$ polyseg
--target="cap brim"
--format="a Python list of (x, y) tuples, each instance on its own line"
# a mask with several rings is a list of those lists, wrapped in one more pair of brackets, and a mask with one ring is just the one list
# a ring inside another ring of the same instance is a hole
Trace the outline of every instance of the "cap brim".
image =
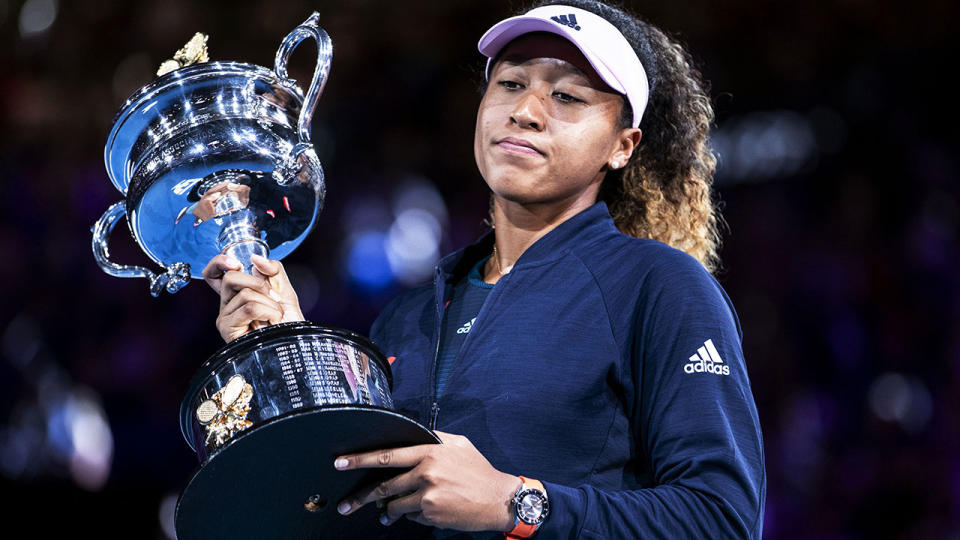
[(627, 90), (592, 50), (578, 42), (576, 31), (563, 25), (539, 17), (523, 16), (518, 16), (504, 20), (490, 28), (481, 38), (478, 44), (478, 50), (488, 58), (486, 69), (486, 76), (489, 80), (493, 60), (500, 51), (512, 40), (522, 35), (534, 32), (546, 32), (558, 35), (566, 39), (578, 48), (601, 78), (614, 90), (625, 95)]

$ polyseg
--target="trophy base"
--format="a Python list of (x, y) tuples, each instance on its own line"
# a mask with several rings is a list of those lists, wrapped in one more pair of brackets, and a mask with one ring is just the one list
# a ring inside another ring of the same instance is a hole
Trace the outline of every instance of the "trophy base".
[(441, 442), (429, 429), (394, 411), (359, 405), (345, 405), (298, 410), (276, 417), (237, 436), (215, 454), (194, 474), (178, 501), (176, 512), (176, 535), (181, 540), (220, 538), (278, 538), (291, 539), (405, 537), (427, 537), (430, 529), (403, 519), (388, 528), (378, 523), (378, 510), (372, 503), (349, 516), (341, 516), (336, 509), (337, 503), (356, 489), (384, 480), (401, 472), (397, 468), (338, 471), (332, 465), (338, 455), (372, 450)]

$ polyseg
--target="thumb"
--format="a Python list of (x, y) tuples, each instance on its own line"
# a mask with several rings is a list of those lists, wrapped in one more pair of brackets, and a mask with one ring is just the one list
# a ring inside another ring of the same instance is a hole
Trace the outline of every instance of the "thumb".
[(251, 261), (258, 271), (264, 276), (269, 278), (274, 277), (283, 271), (282, 264), (278, 261), (273, 261), (259, 255), (251, 255)]
[(290, 282), (282, 263), (254, 255), (250, 258), (256, 269), (266, 277), (271, 289), (270, 296), (282, 305), (284, 314), (283, 322), (300, 321), (304, 319), (296, 292)]
[(470, 444), (469, 440), (465, 437), (461, 435), (455, 434), (434, 430), (434, 434), (436, 434), (443, 444), (450, 445), (459, 446), (463, 446), (466, 444)]
[(282, 264), (278, 261), (270, 260), (257, 255), (252, 255), (251, 261), (258, 272), (260, 272), (268, 281), (271, 288), (284, 297), (296, 298), (296, 294)]

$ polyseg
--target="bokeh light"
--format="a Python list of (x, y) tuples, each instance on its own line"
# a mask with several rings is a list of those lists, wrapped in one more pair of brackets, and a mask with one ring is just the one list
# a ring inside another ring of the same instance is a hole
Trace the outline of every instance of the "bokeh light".
[(56, 0), (27, 0), (21, 7), (19, 18), (19, 29), (22, 37), (27, 38), (42, 34), (46, 32), (50, 29), (57, 17), (58, 5)]
[(406, 286), (417, 285), (429, 279), (439, 258), (444, 226), (447, 221), (447, 210), (442, 196), (426, 179), (416, 178), (400, 183), (392, 195), (392, 205), (388, 206), (379, 202), (368, 201), (351, 207), (344, 222), (345, 229), (351, 240), (347, 242), (346, 270), (352, 282), (372, 295), (396, 283)]
[(349, 253), (346, 260), (346, 267), (350, 280), (363, 291), (370, 292), (378, 292), (389, 286), (393, 279), (386, 250), (386, 236), (383, 232), (369, 231), (354, 235), (347, 243)]
[(926, 386), (918, 378), (906, 376), (898, 373), (885, 373), (878, 377), (871, 385), (869, 392), (869, 402), (871, 410), (878, 418), (888, 422), (895, 422), (909, 432), (917, 432), (923, 429), (929, 421), (932, 413), (932, 401), (930, 393)]

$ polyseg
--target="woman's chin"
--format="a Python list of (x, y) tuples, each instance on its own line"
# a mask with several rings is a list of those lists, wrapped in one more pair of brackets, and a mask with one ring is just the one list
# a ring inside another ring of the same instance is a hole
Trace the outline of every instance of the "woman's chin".
[(505, 202), (522, 205), (528, 205), (541, 204), (545, 202), (549, 202), (552, 198), (531, 186), (526, 186), (516, 183), (504, 183), (507, 185), (489, 186), (495, 197)]

